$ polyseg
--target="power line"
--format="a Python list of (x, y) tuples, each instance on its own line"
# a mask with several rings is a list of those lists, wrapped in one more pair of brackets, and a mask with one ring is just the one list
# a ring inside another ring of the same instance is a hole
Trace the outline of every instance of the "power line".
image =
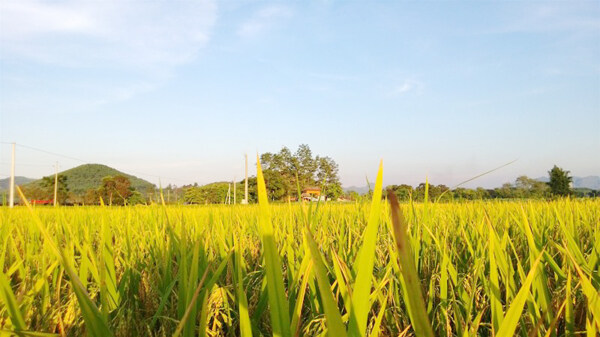
[[(53, 165), (46, 164), (42, 164), (24, 163), (16, 163), (16, 165), (21, 166), (25, 166), (42, 167), (48, 167)], [(0, 165), (9, 165), (12, 163), (8, 162), (0, 162)]]
[[(21, 147), (40, 152), (52, 155), (69, 159), (82, 162), (84, 163), (88, 163), (90, 162), (82, 159), (53, 152), (42, 149), (35, 147), (30, 146), (17, 143), (15, 143), (16, 146)], [(2, 142), (2, 144), (13, 144), (6, 142)]]
[[(31, 146), (15, 143), (16, 146), (36, 151), (44, 153), (51, 155), (69, 159), (81, 162), (85, 164), (92, 163), (86, 160), (66, 155), (61, 154)], [(161, 178), (179, 181), (181, 182), (185, 182), (189, 183), (189, 181), (178, 178), (163, 176), (136, 171), (128, 170), (129, 172), (134, 174), (157, 178), (160, 180)], [(0, 142), (0, 144), (12, 145), (14, 143), (8, 142)], [(44, 164), (39, 166), (45, 166)], [(19, 164), (22, 165), (24, 164)], [(32, 166), (34, 165), (29, 165)]]

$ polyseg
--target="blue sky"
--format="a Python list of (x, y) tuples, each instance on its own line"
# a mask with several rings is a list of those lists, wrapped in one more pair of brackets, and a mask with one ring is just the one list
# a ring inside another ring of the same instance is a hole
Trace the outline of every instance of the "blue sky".
[[(331, 156), (339, 165), (343, 186), (365, 185), (365, 176), (374, 177), (380, 157), (384, 159), (384, 184), (405, 183), (416, 185), (427, 177), (432, 183), (452, 185), (518, 158), (514, 164), (474, 181), (467, 186), (498, 186), (523, 174), (533, 177), (544, 176), (555, 163), (577, 176), (600, 175), (600, 1), (576, 2), (476, 2), (470, 1), (386, 2), (144, 1), (5, 1), (0, 4), (0, 141), (22, 144), (94, 163), (106, 164), (157, 183), (204, 183), (243, 177), (243, 153), (275, 152), (285, 145), (293, 150), (306, 142), (316, 154)], [(18, 147), (17, 175), (37, 177), (51, 173), (56, 160), (63, 170), (79, 165), (80, 161)], [(0, 179), (9, 174), (10, 145), (0, 144)]]

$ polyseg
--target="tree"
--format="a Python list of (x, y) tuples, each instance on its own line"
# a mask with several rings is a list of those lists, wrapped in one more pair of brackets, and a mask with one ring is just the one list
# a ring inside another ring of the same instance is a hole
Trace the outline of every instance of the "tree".
[(490, 194), (489, 191), (481, 187), (477, 187), (476, 192), (477, 199), (485, 199), (490, 198)]
[(312, 152), (307, 144), (301, 144), (295, 154), (293, 158), (294, 166), (295, 166), (299, 181), (301, 187), (305, 187), (314, 184), (315, 180), (315, 176), (318, 165), (317, 160), (313, 159)]
[(276, 199), (278, 200), (284, 196), (290, 196), (296, 189), (296, 179), (298, 167), (298, 162), (287, 147), (283, 147), (279, 153), (272, 154), (267, 152), (261, 155), (261, 166), (263, 170), (264, 177), (267, 190), (270, 199)]
[[(68, 197), (69, 193), (69, 189), (67, 185), (67, 177), (61, 174), (56, 177), (58, 183), (57, 190), (57, 200), (58, 204), (64, 204)], [(45, 195), (48, 200), (52, 200), (54, 197), (55, 180), (55, 176), (47, 176), (42, 178), (41, 184), (42, 188), (46, 191)]]
[(529, 198), (542, 198), (546, 196), (548, 190), (548, 186), (544, 183), (527, 177), (528, 176), (519, 176), (515, 182), (515, 186), (518, 192), (517, 193), (519, 196)]
[(350, 200), (355, 201), (360, 200), (361, 197), (359, 193), (355, 191), (349, 191), (347, 194), (347, 196)]
[(21, 187), (23, 192), (27, 197), (27, 198), (37, 200), (48, 200), (49, 196), (48, 193), (47, 188), (43, 188), (40, 184), (28, 184)]
[(386, 190), (391, 190), (397, 197), (400, 201), (409, 201), (411, 198), (413, 194), (413, 190), (412, 186), (406, 184), (402, 184), (400, 185), (391, 185), (386, 187)]
[(554, 166), (549, 172), (548, 170), (550, 181), (549, 179), (548, 185), (552, 194), (556, 196), (567, 196), (572, 194), (571, 184), (572, 182), (572, 178), (573, 177), (569, 176), (570, 171), (566, 171), (554, 165)]
[(134, 190), (128, 199), (128, 204), (131, 205), (146, 204), (146, 200), (140, 192)]
[(266, 187), (267, 195), (270, 200), (280, 200), (287, 196), (288, 197), (293, 194), (292, 189), (292, 183), (291, 178), (286, 179), (286, 175), (281, 173), (280, 171), (270, 170), (265, 170), (263, 175)]
[(327, 198), (332, 200), (336, 200), (342, 195), (343, 191), (341, 184), (338, 177), (338, 164), (329, 157), (321, 157), (317, 156), (315, 161), (317, 165), (318, 170), (316, 175), (317, 179), (316, 183), (323, 188), (322, 195), (326, 196)]
[(494, 189), (496, 198), (504, 198), (506, 199), (515, 197), (514, 188), (511, 183), (505, 183), (499, 188)]
[(129, 197), (133, 194), (133, 189), (130, 181), (127, 177), (120, 175), (113, 176), (107, 176), (102, 179), (102, 184), (99, 190), (99, 194), (104, 200), (104, 202), (108, 202), (109, 205), (124, 205), (127, 201)]
[(330, 199), (337, 199), (343, 192), (338, 174), (338, 167), (334, 160), (329, 157), (322, 157), (318, 156), (314, 157), (308, 145), (302, 144), (294, 154), (287, 147), (283, 147), (279, 153), (265, 153), (260, 156), (261, 163), (268, 195), (271, 200), (285, 200), (290, 197), (297, 196), (302, 189), (311, 186), (323, 187), (322, 195), (326, 196)]
[(477, 199), (477, 194), (475, 190), (459, 187), (452, 191), (454, 197), (460, 200), (472, 200)]
[(427, 192), (428, 200), (433, 201), (437, 201), (438, 197), (443, 196), (440, 200), (450, 200), (452, 196), (451, 192), (448, 187), (442, 184), (435, 186), (437, 185), (428, 184), (424, 183), (420, 183), (414, 190), (413, 198), (416, 200), (423, 201), (425, 196), (426, 185), (428, 185)]
[(229, 183), (219, 182), (221, 183), (213, 183), (197, 187), (192, 187), (185, 190), (184, 197), (184, 202), (192, 204), (216, 204), (223, 203), (226, 199), (229, 188)]
[(99, 191), (98, 189), (88, 189), (85, 194), (83, 198), (83, 200), (84, 204), (89, 205), (95, 205), (99, 203), (100, 196)]

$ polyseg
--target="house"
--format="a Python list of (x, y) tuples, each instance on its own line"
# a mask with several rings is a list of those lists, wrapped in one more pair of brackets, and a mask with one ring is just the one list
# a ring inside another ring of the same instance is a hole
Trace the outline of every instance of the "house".
[(325, 201), (325, 197), (321, 195), (321, 189), (317, 187), (305, 187), (302, 191), (301, 198), (302, 196), (302, 200), (311, 201)]
[(53, 200), (38, 200), (32, 199), (30, 202), (30, 204), (35, 205), (48, 205), (53, 204)]

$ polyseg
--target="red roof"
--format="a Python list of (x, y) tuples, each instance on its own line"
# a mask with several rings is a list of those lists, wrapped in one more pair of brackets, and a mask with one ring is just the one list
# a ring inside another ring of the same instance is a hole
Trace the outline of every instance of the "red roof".
[(52, 204), (53, 202), (53, 200), (31, 200), (31, 204)]

